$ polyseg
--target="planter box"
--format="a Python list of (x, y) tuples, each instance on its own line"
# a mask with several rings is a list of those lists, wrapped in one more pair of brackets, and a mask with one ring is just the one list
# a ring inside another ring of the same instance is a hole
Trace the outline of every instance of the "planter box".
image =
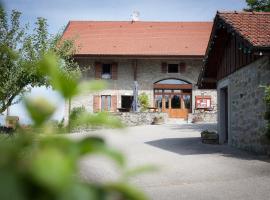
[(213, 132), (203, 131), (201, 134), (202, 143), (211, 144), (219, 144), (219, 135), (215, 132)]

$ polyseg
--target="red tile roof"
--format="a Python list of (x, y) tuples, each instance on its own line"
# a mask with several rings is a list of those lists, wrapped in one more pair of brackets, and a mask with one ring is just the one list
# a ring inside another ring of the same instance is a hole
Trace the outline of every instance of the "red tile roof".
[(77, 54), (82, 55), (129, 55), (136, 56), (140, 55), (145, 56), (203, 56), (205, 53), (210, 35), (212, 26), (212, 22), (144, 22), (140, 21), (135, 22), (121, 21), (70, 21), (65, 30), (63, 36), (64, 39), (71, 38), (75, 39), (75, 43), (78, 48)]
[(268, 12), (218, 12), (217, 15), (227, 23), (231, 25), (236, 32), (237, 32), (243, 37), (250, 42), (253, 46), (258, 47), (270, 47), (270, 13)]

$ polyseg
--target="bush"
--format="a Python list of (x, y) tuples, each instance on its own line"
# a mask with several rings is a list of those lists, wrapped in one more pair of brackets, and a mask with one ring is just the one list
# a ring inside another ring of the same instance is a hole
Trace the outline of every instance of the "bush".
[(141, 93), (138, 97), (139, 103), (141, 107), (141, 111), (146, 111), (150, 104), (149, 103), (149, 98), (147, 94), (145, 93)]
[(71, 111), (69, 117), (69, 125), (70, 127), (75, 126), (76, 126), (75, 122), (77, 118), (79, 118), (82, 114), (86, 112), (86, 110), (84, 106), (80, 106), (82, 107), (74, 107)]

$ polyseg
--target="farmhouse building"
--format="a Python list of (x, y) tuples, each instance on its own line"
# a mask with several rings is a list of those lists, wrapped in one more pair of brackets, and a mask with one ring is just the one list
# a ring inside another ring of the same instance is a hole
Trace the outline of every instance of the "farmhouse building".
[(266, 110), (266, 106), (264, 100), (264, 90), (263, 86), (270, 84), (270, 13), (260, 12), (218, 12), (215, 18), (205, 57), (203, 69), (200, 74), (198, 84), (200, 88), (217, 89), (218, 95), (218, 130), (221, 144), (227, 142), (231, 145), (244, 149), (261, 153), (268, 152), (269, 146), (265, 135), (266, 127), (266, 120), (264, 120), (264, 114)]
[(88, 111), (93, 112), (104, 111), (117, 112), (130, 111), (133, 97), (134, 81), (138, 82), (138, 94), (145, 93), (148, 97), (150, 101), (149, 110), (154, 111), (166, 112), (170, 118), (181, 118), (186, 119), (190, 116), (205, 117), (210, 120), (216, 121), (216, 89), (199, 90), (196, 84), (202, 67), (204, 55), (206, 50), (212, 27), (212, 22), (153, 22), (131, 21), (70, 21), (67, 26), (63, 35), (63, 39), (73, 39), (77, 48), (75, 59), (83, 70), (83, 78), (88, 80), (95, 79), (102, 79), (108, 81), (108, 89), (98, 93), (85, 95), (72, 100), (71, 107), (84, 106)]

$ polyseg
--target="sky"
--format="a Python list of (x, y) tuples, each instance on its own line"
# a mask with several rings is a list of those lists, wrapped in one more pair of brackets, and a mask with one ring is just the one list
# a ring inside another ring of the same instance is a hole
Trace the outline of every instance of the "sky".
[(122, 20), (126, 21), (131, 19), (131, 15), (133, 11), (138, 11), (140, 14), (140, 20), (145, 21), (212, 21), (217, 10), (242, 10), (246, 5), (245, 0), (95, 0), (97, 1), (89, 0), (2, 0), (4, 5), (5, 9), (9, 11), (13, 9), (20, 10), (23, 14), (22, 18), (23, 22), (33, 24), (37, 17), (43, 17), (47, 19), (49, 24), (49, 30), (51, 33), (55, 33), (61, 30), (65, 27), (69, 20)]
[[(22, 12), (22, 16), (21, 20), (22, 24), (29, 23), (32, 28), (38, 16), (47, 19), (49, 27), (48, 29), (51, 34), (57, 33), (63, 30), (67, 24), (69, 20), (107, 20), (111, 21), (116, 20), (127, 21), (131, 20), (131, 16), (134, 11), (138, 11), (140, 14), (140, 21), (213, 21), (217, 10), (224, 11), (229, 11), (242, 10), (246, 5), (245, 0), (109, 0), (99, 0), (95, 1), (91, 0), (2, 0), (4, 8), (9, 12), (14, 9)], [(35, 88), (30, 95), (33, 96), (41, 96), (48, 97), (59, 106), (54, 118), (60, 120), (62, 120), (64, 113), (64, 102), (58, 94), (49, 89), (43, 88)], [(24, 123), (29, 123), (29, 118), (23, 108), (23, 103), (11, 107), (11, 114), (20, 116), (21, 122)]]

